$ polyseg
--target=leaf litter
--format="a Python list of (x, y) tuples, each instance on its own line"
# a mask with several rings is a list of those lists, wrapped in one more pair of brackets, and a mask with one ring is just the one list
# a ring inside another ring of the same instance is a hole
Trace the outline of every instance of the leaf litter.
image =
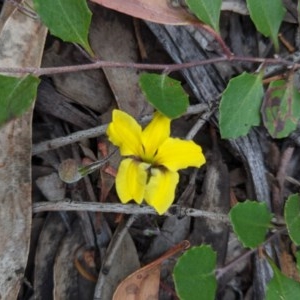
[[(222, 268), (244, 252), (241, 246), (222, 222), (211, 222), (204, 218), (194, 218), (173, 212), (173, 216), (159, 217), (152, 215), (137, 216), (129, 227), (127, 215), (96, 212), (43, 212), (34, 215), (31, 221), (31, 198), (28, 190), (30, 163), (31, 111), (1, 130), (1, 139), (5, 146), (21, 147), (18, 152), (10, 152), (11, 148), (1, 147), (1, 157), (11, 157), (10, 165), (13, 169), (3, 172), (4, 185), (14, 177), (19, 183), (15, 190), (22, 194), (16, 194), (1, 209), (1, 221), (9, 231), (2, 231), (4, 242), (0, 248), (2, 255), (10, 264), (3, 267), (3, 274), (12, 278), (10, 282), (0, 281), (1, 297), (11, 299), (29, 299), (33, 296), (37, 299), (92, 299), (97, 295), (110, 300), (119, 286), (127, 288), (126, 276), (135, 276), (146, 269), (140, 266), (152, 262), (177, 243), (188, 238), (194, 246), (205, 242), (214, 245), (217, 254), (218, 268)], [(44, 76), (40, 85), (33, 120), (33, 144), (68, 135), (73, 132), (109, 123), (112, 108), (119, 107), (139, 119), (152, 112), (138, 86), (139, 70), (105, 68), (101, 70), (58, 75)], [(214, 116), (194, 138), (203, 147), (208, 158), (208, 164), (200, 170), (182, 170), (176, 199), (182, 206), (192, 207), (224, 214), (236, 199), (245, 200), (246, 196), (257, 191), (251, 160), (235, 153), (248, 144), (245, 139), (230, 145), (214, 134)], [(40, 153), (32, 158), (33, 202), (56, 201), (83, 201), (119, 203), (113, 186), (115, 173), (120, 157), (117, 153), (97, 171), (75, 183), (63, 185), (57, 176), (59, 165), (68, 158), (82, 165), (85, 160), (102, 159), (114, 151), (102, 134), (95, 138), (82, 138), (81, 147), (77, 144), (65, 146), (55, 150)], [(91, 3), (93, 16), (89, 39), (95, 55), (104, 60), (131, 62), (141, 62), (140, 50), (132, 18)], [(35, 47), (26, 40), (23, 44), (35, 52), (26, 64), (20, 64), (18, 59), (13, 62), (18, 66), (37, 66), (43, 52), (42, 66), (76, 65), (89, 61), (75, 46), (48, 36), (44, 53), (42, 43), (46, 29), (39, 28), (41, 37), (33, 39), (38, 43)], [(299, 153), (295, 153), (285, 162), (283, 155), (287, 145), (272, 139), (266, 140), (261, 130), (260, 135), (249, 142), (259, 144), (258, 150), (265, 163), (261, 168), (271, 178), (282, 178), (277, 165), (272, 163), (272, 148), (279, 148), (278, 154), (287, 176), (295, 180), (281, 186), (280, 194), (273, 186), (273, 193), (280, 202), (286, 194), (297, 189)], [(169, 40), (165, 38), (153, 26), (149, 28), (141, 22), (139, 28), (147, 60), (155, 63), (176, 61), (176, 47), (184, 49), (184, 43), (179, 40), (183, 37), (170, 27), (160, 27), (169, 29)], [(255, 290), (252, 281), (265, 280), (260, 273), (251, 273), (252, 268), (251, 261), (246, 259), (231, 269), (219, 281), (218, 299), (238, 299), (233, 296), (238, 293), (251, 298), (256, 292), (260, 296), (260, 289)], [(150, 273), (153, 283), (147, 283), (149, 293), (158, 299), (176, 299), (172, 273), (176, 258), (169, 258), (159, 267), (155, 266)], [(235, 28), (228, 25), (232, 19), (226, 13), (221, 27), (228, 36), (228, 45), (236, 45), (236, 41), (242, 41), (239, 55), (246, 55), (245, 51), (262, 52), (269, 48), (268, 41), (262, 40), (259, 44), (248, 33), (249, 17), (242, 23), (237, 12), (233, 16), (240, 25), (242, 38), (235, 33)], [(184, 137), (202, 115), (196, 114), (183, 117), (173, 124), (172, 133)], [(173, 73), (174, 78), (181, 81), (189, 93), (191, 105), (201, 102), (201, 93), (194, 88), (189, 74)], [(219, 90), (221, 82), (231, 76), (234, 71), (225, 68), (220, 71), (224, 78), (201, 77), (208, 90), (215, 95), (219, 93), (211, 85), (215, 84)], [(295, 261), (286, 254), (294, 255), (286, 243), (280, 256), (284, 265), (291, 265), (284, 271), (295, 270)], [(191, 40), (184, 60), (194, 60), (192, 49), (202, 47), (201, 41)], [(179, 23), (178, 19), (168, 19), (170, 15), (155, 16), (165, 18), (165, 23)], [(242, 180), (230, 176), (234, 170), (241, 170)], [(5, 25), (0, 26), (2, 35), (14, 18), (9, 18)], [(196, 31), (181, 28), (181, 33), (189, 32), (192, 37)], [(27, 252), (30, 240), (30, 227), (32, 236), (29, 256)], [(12, 247), (18, 250), (18, 260), (12, 252)], [(12, 124), (16, 135), (10, 140)], [(293, 31), (293, 25), (287, 24), (288, 33)], [(172, 40), (180, 41), (172, 48)], [(15, 9), (10, 9), (13, 15), (19, 12)], [(149, 1), (149, 5), (155, 6), (155, 1)], [(25, 275), (22, 286), (19, 279)], [(145, 11), (136, 17), (144, 17)], [(11, 269), (18, 270), (13, 275)], [(43, 104), (45, 98), (49, 105)], [(6, 175), (12, 170), (11, 176)]]

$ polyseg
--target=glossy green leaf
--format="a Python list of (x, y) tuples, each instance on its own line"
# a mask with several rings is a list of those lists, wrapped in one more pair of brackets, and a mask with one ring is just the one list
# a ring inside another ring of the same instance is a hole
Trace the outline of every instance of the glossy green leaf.
[(92, 14), (87, 5), (87, 0), (33, 0), (35, 8), (42, 21), (49, 29), (52, 34), (67, 42), (79, 43), (91, 56), (93, 52), (89, 45), (88, 38), (89, 27), (91, 22), (91, 18)]
[(229, 84), (223, 94), (220, 104), (220, 116), (219, 120), (220, 130), (222, 138), (236, 138), (247, 134), (252, 126), (256, 126), (260, 124), (260, 112), (261, 102), (263, 95), (262, 75), (254, 75), (246, 73), (242, 73), (242, 74), (230, 80)]
[(299, 194), (295, 194), (290, 196), (289, 196), (287, 201), (286, 202), (284, 210), (284, 214), (285, 220), (289, 234), (291, 238), (296, 245), (300, 245), (300, 199)]
[(216, 266), (216, 252), (214, 252), (210, 246), (202, 245), (203, 246), (194, 247), (186, 251), (178, 260), (174, 268), (174, 272), (173, 273), (176, 291), (181, 300), (198, 300), (200, 299), (211, 300), (215, 299), (215, 296), (217, 284), (214, 273)]
[(278, 42), (278, 37), (279, 28), (283, 20), (286, 11), (283, 5), (282, 0), (247, 0), (247, 4), (250, 14), (250, 16), (256, 27), (258, 31), (267, 37), (271, 37), (271, 38), (277, 51), (279, 47)]
[(295, 88), (292, 81), (287, 82), (283, 80), (279, 80), (271, 83), (265, 95), (261, 111), (264, 124), (270, 134), (274, 138), (282, 138), (286, 137), (295, 130), (299, 121), (300, 113), (300, 95), (299, 91)]
[(294, 300), (299, 298), (300, 292), (300, 283), (284, 275), (276, 266), (273, 262), (269, 260), (269, 264), (270, 263), (274, 273), (273, 277), (267, 286), (266, 299), (267, 300), (276, 300), (280, 299), (287, 300)]
[(29, 109), (35, 99), (38, 85), (40, 81), (38, 78), (28, 75), (29, 76), (19, 78), (0, 75), (0, 113), (0, 126), (12, 119), (21, 115)]
[(259, 202), (247, 200), (245, 202), (239, 203), (232, 208), (229, 215), (234, 231), (238, 238), (242, 243), (246, 247), (254, 248), (260, 245), (265, 240), (265, 236), (267, 232), (271, 225), (272, 214), (269, 211), (265, 202)]
[(219, 21), (221, 9), (222, 0), (213, 0), (215, 1), (207, 0), (186, 0), (186, 3), (191, 11), (203, 22), (206, 24), (210, 25), (216, 32), (219, 32)]
[(147, 101), (155, 107), (159, 111), (166, 116), (173, 119), (180, 117), (186, 110), (188, 106), (189, 102), (187, 94), (182, 87), (180, 82), (165, 75), (153, 74), (148, 73), (144, 73), (140, 76), (139, 83), (141, 88), (146, 97)]

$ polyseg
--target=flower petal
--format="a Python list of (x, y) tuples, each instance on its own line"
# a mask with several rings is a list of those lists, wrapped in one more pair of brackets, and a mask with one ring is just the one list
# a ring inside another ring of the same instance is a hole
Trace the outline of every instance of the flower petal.
[(183, 140), (176, 138), (169, 138), (159, 147), (158, 152), (155, 158), (155, 164), (164, 166), (171, 171), (176, 171), (180, 169), (186, 168), (190, 166), (199, 167), (206, 162), (205, 158), (202, 152), (202, 148), (194, 142), (189, 140)]
[(151, 206), (155, 208), (155, 209), (160, 215), (166, 212), (173, 202), (175, 197), (175, 189), (177, 184), (179, 180), (179, 175), (177, 172), (173, 172), (166, 170), (161, 170), (157, 168), (151, 168), (151, 176), (149, 182), (146, 187), (145, 194), (145, 201)]
[(149, 165), (145, 163), (141, 163), (130, 158), (127, 158), (122, 161), (119, 167), (118, 172), (116, 178), (116, 187), (117, 193), (122, 203), (126, 203), (131, 200), (133, 200), (139, 204), (143, 201), (146, 184), (148, 175), (147, 172)]
[(112, 143), (120, 148), (120, 152), (122, 156), (130, 155), (139, 156), (142, 152), (141, 138), (142, 130), (140, 125), (131, 116), (124, 112), (120, 110), (114, 109), (112, 115), (112, 121), (109, 125), (106, 132), (109, 138)]
[(148, 162), (152, 162), (154, 156), (158, 148), (170, 135), (170, 124), (171, 120), (165, 116), (158, 112), (156, 112), (153, 119), (146, 127), (143, 131), (142, 134), (142, 142), (144, 147), (145, 153), (142, 157), (144, 160)]

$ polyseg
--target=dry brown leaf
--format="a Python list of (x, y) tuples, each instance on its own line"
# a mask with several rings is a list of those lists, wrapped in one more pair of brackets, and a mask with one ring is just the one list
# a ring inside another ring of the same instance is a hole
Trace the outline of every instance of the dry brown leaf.
[[(24, 272), (26, 265), (29, 248), (31, 224), (31, 134), (32, 107), (28, 112), (18, 119), (13, 120), (2, 127), (0, 131), (0, 202), (1, 206), (0, 215), (0, 238), (1, 242), (0, 247), (0, 267), (1, 271), (0, 276), (0, 299), (17, 299)], [(0, 58), (0, 65), (4, 67), (38, 67), (40, 63), (47, 31), (45, 27), (38, 21), (13, 8), (9, 9), (4, 7), (12, 5), (7, 1), (4, 5), (3, 13), (0, 17), (0, 43), (1, 47)], [(32, 5), (31, 1), (27, 1), (28, 5)]]
[[(110, 60), (122, 62), (137, 62), (139, 58), (137, 50), (138, 47), (132, 26), (131, 21), (127, 16), (121, 15), (101, 7), (95, 5), (92, 7), (93, 15), (92, 24), (90, 30), (89, 37), (91, 45), (95, 53), (100, 59), (109, 61)], [(150, 113), (151, 111), (146, 111), (149, 106), (138, 84), (139, 79), (139, 75), (137, 71), (133, 69), (123, 68), (103, 68), (106, 77), (109, 85), (114, 95), (118, 108), (125, 111), (135, 117), (140, 117), (142, 113)]]
[(43, 115), (47, 115), (52, 116), (59, 119), (76, 126), (80, 129), (87, 129), (99, 125), (97, 119), (84, 110), (84, 111), (79, 107), (77, 107), (71, 103), (70, 104), (70, 99), (58, 92), (54, 86), (47, 80), (42, 80), (39, 86), (35, 108), (36, 113)]
[(91, 1), (106, 7), (134, 17), (153, 22), (162, 24), (177, 25), (185, 25), (199, 23), (199, 22), (194, 16), (190, 14), (184, 9), (180, 7), (172, 7), (171, 1), (163, 0), (129, 0), (125, 1), (121, 0), (93, 0)]
[(176, 245), (159, 258), (147, 265), (133, 273), (123, 280), (116, 290), (113, 296), (113, 300), (131, 300), (158, 299), (159, 292), (160, 270), (161, 263), (165, 260), (174, 255), (180, 251), (187, 249), (191, 244), (185, 240), (180, 243)]
[[(112, 95), (107, 84), (102, 70), (90, 70), (86, 71), (69, 73), (55, 74), (50, 76), (54, 83), (56, 90), (65, 97), (64, 102), (68, 99), (72, 102), (78, 103), (99, 113), (102, 113), (106, 111), (113, 99)], [(44, 54), (42, 64), (43, 67), (57, 67), (63, 65), (74, 65), (82, 63), (82, 58), (79, 51), (70, 44), (66, 44), (55, 41), (49, 49)]]
[(137, 271), (126, 278), (118, 287), (115, 293), (114, 292), (113, 300), (133, 300), (154, 299), (152, 300), (158, 299), (159, 286), (160, 276), (160, 265), (156, 265), (150, 269), (145, 267)]
[[(116, 251), (115, 256), (109, 269), (108, 275), (101, 272), (99, 273), (98, 284), (102, 280), (106, 283), (102, 285), (101, 284), (101, 288), (95, 290), (94, 299), (100, 298), (100, 294), (102, 299), (112, 299), (112, 296), (118, 285), (121, 280), (136, 270), (140, 267), (138, 256), (134, 243), (129, 233), (126, 233), (121, 244)], [(116, 232), (112, 239), (111, 244), (114, 244), (114, 239), (119, 238)]]

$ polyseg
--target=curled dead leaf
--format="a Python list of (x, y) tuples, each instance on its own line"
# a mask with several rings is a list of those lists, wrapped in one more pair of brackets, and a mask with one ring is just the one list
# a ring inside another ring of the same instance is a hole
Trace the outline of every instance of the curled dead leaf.
[(185, 240), (180, 243), (176, 245), (159, 258), (147, 265), (131, 274), (120, 283), (113, 296), (113, 300), (142, 300), (147, 299), (158, 300), (160, 276), (160, 271), (161, 263), (165, 260), (179, 252), (186, 249), (190, 247), (190, 243)]
[(184, 8), (172, 6), (171, 1), (165, 0), (129, 0), (125, 1), (121, 0), (93, 0), (91, 1), (106, 7), (134, 17), (149, 21), (156, 23), (174, 25), (185, 25), (199, 23), (199, 21), (192, 15), (187, 12)]

